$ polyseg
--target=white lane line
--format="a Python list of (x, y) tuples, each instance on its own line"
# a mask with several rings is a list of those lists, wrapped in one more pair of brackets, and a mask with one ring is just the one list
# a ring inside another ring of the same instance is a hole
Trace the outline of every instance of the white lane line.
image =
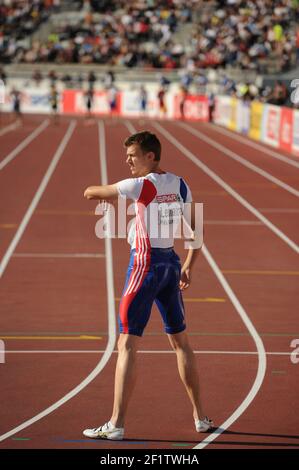
[(12, 131), (19, 127), (20, 127), (20, 122), (16, 121), (4, 127), (0, 130), (0, 137), (6, 134), (7, 133)]
[(53, 158), (28, 208), (16, 233), (0, 263), (0, 278), (1, 278), (11, 257), (23, 234), (31, 218), (33, 213), (36, 208), (59, 161), (71, 137), (73, 132), (76, 125), (76, 121), (71, 121), (71, 122), (58, 148), (55, 153)]
[(262, 340), (242, 305), (241, 304), (224, 276), (205, 245), (203, 245), (202, 250), (205, 257), (215, 274), (223, 288), (227, 294), (249, 332), (256, 346), (258, 357), (258, 367), (255, 380), (250, 390), (244, 400), (228, 419), (223, 423), (213, 432), (210, 435), (193, 448), (199, 449), (203, 449), (211, 442), (217, 438), (220, 434), (231, 426), (245, 411), (253, 401), (259, 391), (265, 377), (267, 360), (264, 345)]
[(69, 258), (76, 258), (80, 259), (85, 258), (104, 258), (106, 254), (96, 253), (14, 253), (12, 256), (16, 258), (60, 258), (64, 259)]
[[(111, 238), (105, 237), (106, 272), (107, 284), (108, 310), (108, 320), (109, 324), (108, 331), (108, 342), (105, 354), (107, 357), (105, 364), (97, 371), (97, 375), (109, 360), (114, 348), (116, 340), (116, 329), (115, 306), (114, 278), (113, 269), (113, 262), (112, 243)], [(101, 171), (101, 185), (108, 185), (107, 159), (105, 129), (103, 121), (98, 122), (99, 136), (100, 165)], [(108, 233), (111, 233), (111, 222), (109, 218), (107, 220), (107, 229)]]
[(285, 190), (297, 197), (299, 197), (299, 191), (275, 177), (266, 171), (257, 166), (226, 147), (207, 136), (201, 132), (188, 125), (185, 123), (177, 123), (177, 125), (181, 127), (201, 140), (205, 142), (209, 145), (220, 151), (221, 154), (224, 154), (258, 174)]
[(1, 170), (16, 157), (19, 153), (37, 137), (49, 124), (49, 119), (46, 119), (28, 136), (12, 151), (0, 162), (0, 170)]
[(274, 233), (283, 241), (294, 251), (299, 254), (299, 246), (288, 237), (284, 233), (262, 214), (244, 198), (228, 184), (219, 176), (206, 165), (189, 150), (184, 146), (165, 129), (159, 124), (153, 121), (152, 125), (168, 140), (181, 152), (194, 163), (205, 173), (209, 176), (218, 184), (222, 187), (234, 198), (249, 211), (256, 217), (260, 220)]
[(293, 166), (299, 169), (299, 163), (269, 148), (263, 146), (252, 140), (248, 140), (240, 135), (232, 131), (226, 129), (215, 124), (209, 123), (208, 126), (214, 130), (220, 133), (228, 136), (234, 140), (241, 142), (248, 146), (256, 149), (283, 162)]
[(205, 218), (204, 223), (206, 225), (220, 225), (239, 226), (256, 226), (263, 225), (262, 222), (258, 221), (242, 220), (231, 220), (233, 221), (227, 220), (206, 220)]
[[(246, 397), (243, 401), (230, 417), (218, 428), (194, 448), (202, 449), (215, 439), (235, 421), (239, 418), (241, 414), (245, 411), (254, 399), (258, 392), (262, 384), (265, 375), (267, 359), (263, 342), (246, 312), (233, 291), (223, 274), (205, 245), (203, 245), (202, 252), (221, 285), (228, 296), (255, 343), (258, 357), (258, 366), (256, 378), (251, 388)], [(187, 156), (192, 156), (191, 161), (198, 162), (196, 157), (188, 151), (175, 139), (161, 126), (154, 123), (154, 126), (163, 133), (165, 137)], [(210, 172), (209, 168), (204, 165), (205, 172)], [(222, 181), (216, 174), (215, 176), (221, 181)]]
[(130, 133), (133, 134), (137, 132), (136, 130), (130, 121), (126, 120), (124, 123)]
[[(99, 362), (90, 374), (77, 386), (55, 403), (38, 414), (10, 431), (0, 436), (0, 442), (8, 438), (31, 425), (54, 411), (80, 392), (100, 373), (107, 363), (110, 358), (115, 346), (116, 336), (115, 306), (114, 301), (113, 261), (112, 256), (112, 246), (111, 239), (105, 238), (106, 266), (106, 285), (108, 300), (108, 331), (109, 337), (106, 349)], [(106, 150), (104, 125), (100, 121), (99, 126), (100, 156), (101, 174), (101, 180), (102, 184), (107, 184)]]
[(259, 208), (260, 211), (266, 213), (283, 213), (287, 214), (294, 213), (299, 213), (299, 209), (293, 208)]
[[(5, 350), (5, 353), (22, 354), (82, 354), (95, 354), (104, 353), (106, 350)], [(251, 355), (256, 356), (259, 354), (258, 351), (240, 351), (210, 350), (195, 350), (193, 351), (195, 354), (228, 355)], [(175, 351), (167, 350), (140, 350), (136, 353), (143, 354), (175, 354)], [(292, 352), (265, 352), (265, 354), (271, 356), (271, 355), (284, 356), (291, 356)], [(117, 349), (112, 351), (113, 355), (114, 354), (118, 353)]]

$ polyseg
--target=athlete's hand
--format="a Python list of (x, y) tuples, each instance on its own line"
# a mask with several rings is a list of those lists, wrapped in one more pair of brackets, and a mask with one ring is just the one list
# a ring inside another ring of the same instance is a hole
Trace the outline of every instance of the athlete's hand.
[(191, 282), (191, 272), (190, 268), (186, 267), (183, 266), (181, 272), (181, 277), (179, 286), (180, 290), (184, 290), (188, 288)]

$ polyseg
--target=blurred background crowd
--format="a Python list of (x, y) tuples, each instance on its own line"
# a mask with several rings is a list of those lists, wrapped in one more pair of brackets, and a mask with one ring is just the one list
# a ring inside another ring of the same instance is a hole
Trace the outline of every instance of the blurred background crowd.
[(41, 25), (49, 20), (51, 13), (60, 13), (62, 4), (59, 0), (3, 0), (0, 5), (0, 61), (6, 63), (14, 62), (37, 63), (43, 62), (60, 63), (92, 63), (133, 67), (162, 68), (171, 69), (185, 67), (189, 69), (234, 66), (244, 69), (263, 69), (266, 58), (275, 57), (279, 60), (282, 70), (287, 70), (294, 64), (299, 47), (299, 30), (298, 23), (299, 15), (298, 0), (213, 0), (209, 1), (197, 0), (99, 0), (68, 2), (75, 4), (78, 14), (72, 22), (67, 14), (59, 25), (49, 30), (48, 37), (40, 39), (37, 35), (28, 41), (28, 35), (32, 35)]
[[(83, 79), (94, 85), (99, 78), (93, 71), (83, 74), (65, 73), (57, 74), (55, 67), (63, 64), (102, 65), (109, 68), (99, 79), (106, 89), (115, 81), (113, 67), (148, 71), (153, 70), (161, 71), (159, 78), (162, 87), (167, 88), (168, 80), (163, 78), (163, 71), (177, 70), (180, 86), (187, 91), (191, 89), (198, 93), (206, 93), (211, 69), (217, 72), (217, 81), (220, 92), (248, 100), (258, 99), (265, 102), (281, 105), (290, 105), (288, 88), (283, 80), (276, 79), (269, 87), (265, 82), (261, 85), (244, 80), (236, 81), (225, 71), (235, 69), (260, 73), (267, 73), (269, 66), (274, 63), (276, 72), (286, 72), (298, 66), (299, 56), (299, 0), (91, 0), (1, 0), (0, 5), (0, 65), (31, 64), (33, 68), (32, 79), (38, 84), (47, 77), (52, 84), (61, 79), (66, 86), (82, 85)], [(0, 71), (0, 79), (5, 81), (7, 77), (3, 67)], [(42, 71), (43, 64), (50, 64), (53, 70)]]

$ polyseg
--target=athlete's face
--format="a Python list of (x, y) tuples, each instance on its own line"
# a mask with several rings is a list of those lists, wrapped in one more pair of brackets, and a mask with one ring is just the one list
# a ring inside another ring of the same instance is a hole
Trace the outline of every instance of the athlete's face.
[(152, 171), (153, 167), (157, 164), (154, 161), (154, 156), (153, 152), (143, 153), (139, 145), (137, 144), (133, 144), (127, 148), (127, 157), (126, 162), (129, 166), (133, 177), (138, 177), (145, 176)]

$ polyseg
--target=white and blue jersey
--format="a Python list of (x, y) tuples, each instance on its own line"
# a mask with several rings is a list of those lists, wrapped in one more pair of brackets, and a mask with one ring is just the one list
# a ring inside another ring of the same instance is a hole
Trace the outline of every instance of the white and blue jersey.
[(153, 302), (157, 304), (164, 323), (165, 331), (170, 334), (178, 333), (186, 328), (184, 316), (184, 309), (181, 292), (179, 286), (181, 266), (179, 258), (173, 250), (176, 223), (178, 223), (184, 210), (184, 204), (192, 201), (191, 191), (183, 179), (171, 173), (150, 173), (144, 177), (127, 179), (119, 182), (117, 186), (120, 196), (132, 199), (135, 203), (135, 209), (136, 217), (129, 233), (128, 240), (131, 246), (131, 255), (124, 290), (120, 304), (119, 317), (120, 332), (142, 336), (143, 331), (149, 319)]

